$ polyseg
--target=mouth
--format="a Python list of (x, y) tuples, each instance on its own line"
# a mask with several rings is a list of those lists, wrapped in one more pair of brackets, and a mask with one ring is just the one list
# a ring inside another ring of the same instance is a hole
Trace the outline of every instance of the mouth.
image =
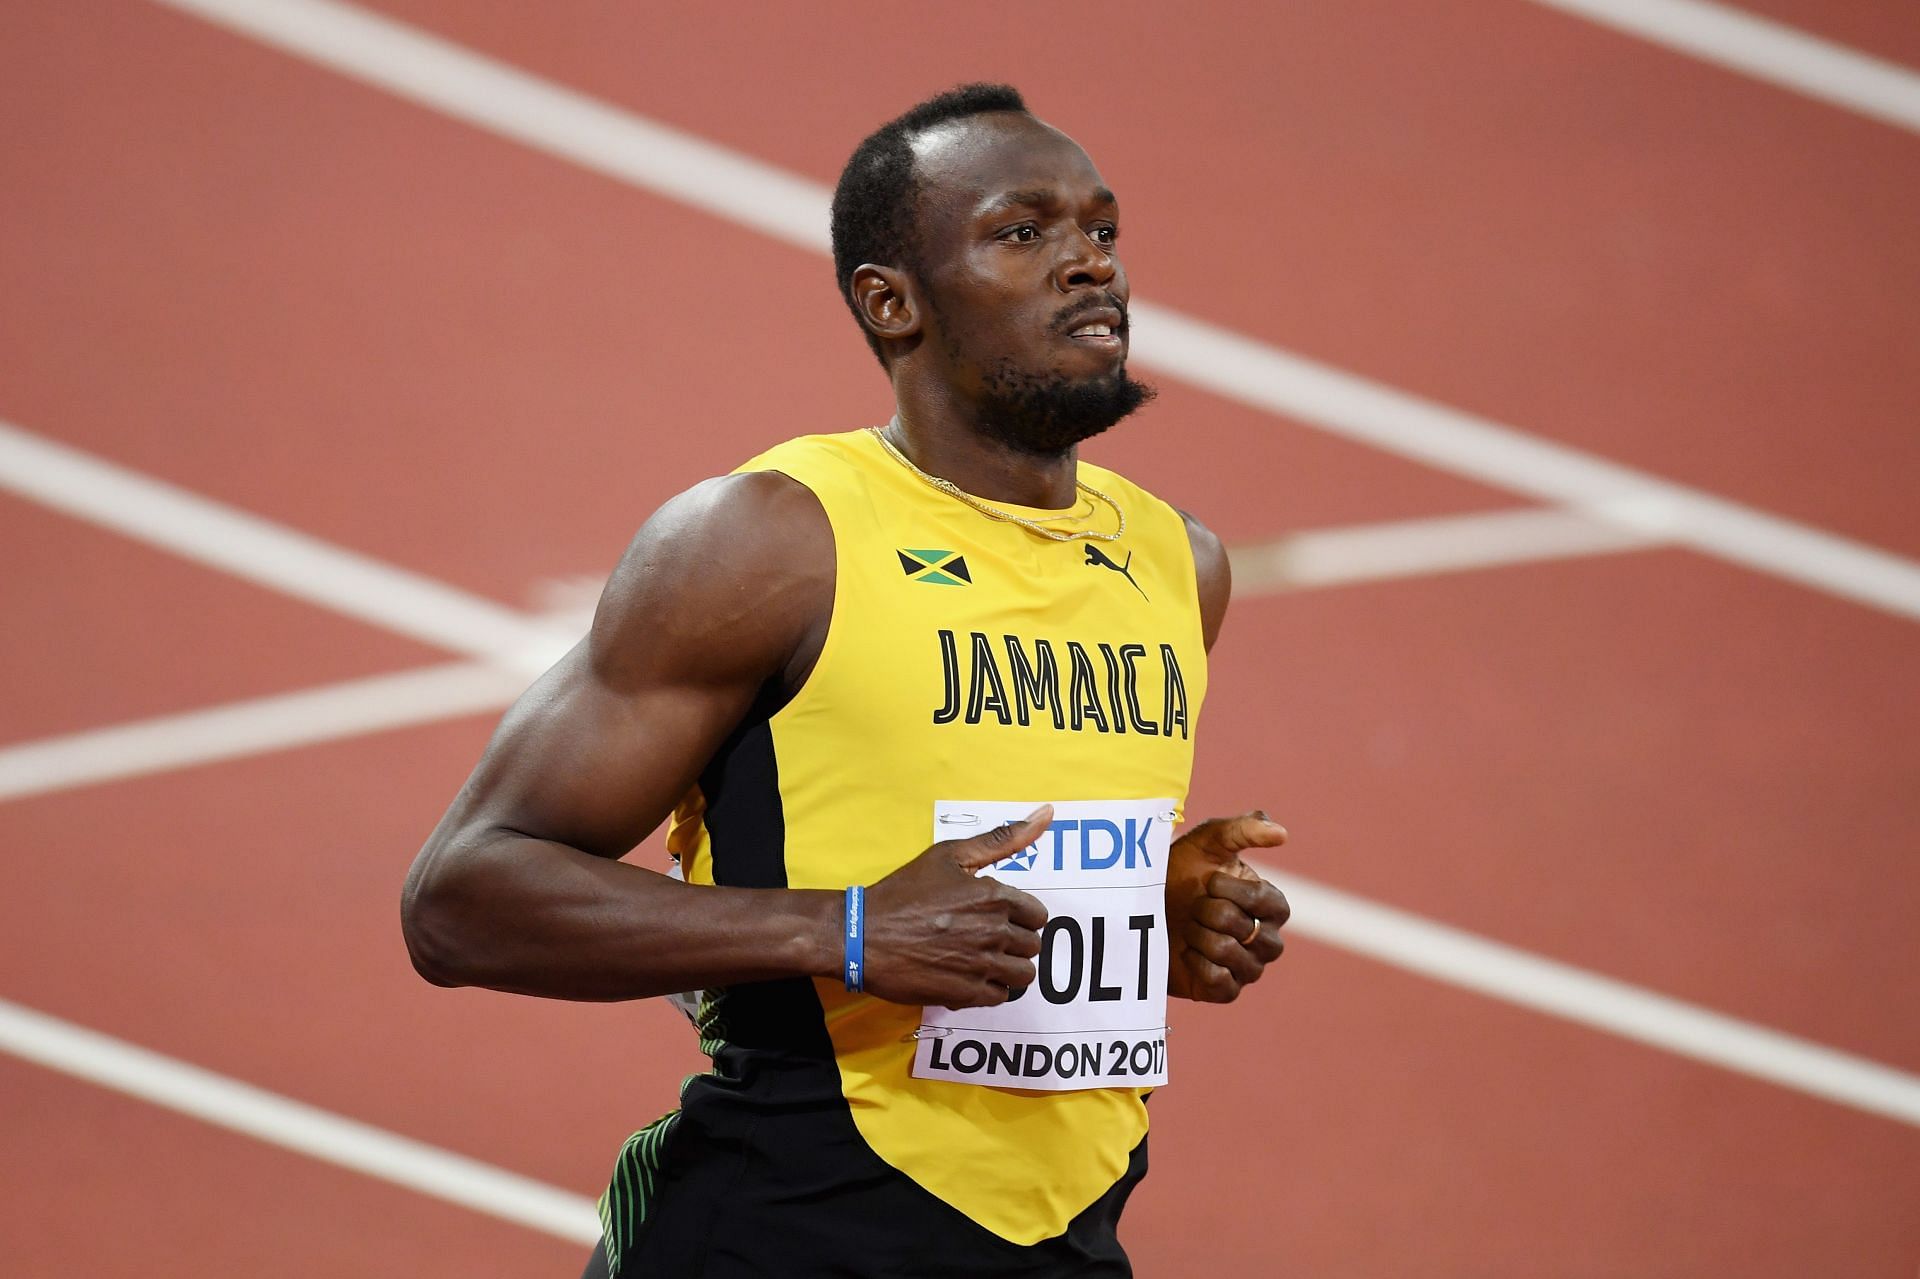
[(1076, 343), (1106, 351), (1118, 351), (1124, 348), (1128, 327), (1124, 318), (1117, 310), (1101, 308), (1076, 317), (1066, 332), (1067, 338)]

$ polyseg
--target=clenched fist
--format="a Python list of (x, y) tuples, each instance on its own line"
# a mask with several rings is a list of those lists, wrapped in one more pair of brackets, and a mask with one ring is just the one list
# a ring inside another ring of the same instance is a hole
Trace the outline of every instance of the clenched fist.
[(1037, 898), (991, 879), (977, 877), (977, 872), (1036, 841), (1052, 822), (1052, 806), (1046, 804), (1023, 820), (967, 839), (937, 843), (866, 891), (865, 991), (892, 1002), (957, 1008), (998, 1005), (1035, 979), (1034, 959), (1040, 952), (1039, 931), (1049, 913)]
[(1224, 1003), (1235, 1000), (1244, 987), (1259, 979), (1266, 965), (1278, 959), (1285, 947), (1280, 931), (1291, 911), (1283, 894), (1240, 859), (1246, 849), (1276, 847), (1286, 842), (1286, 831), (1260, 811), (1232, 818), (1215, 818), (1198, 824), (1172, 844), (1165, 898), (1170, 942), (1169, 993), (1198, 1001)]

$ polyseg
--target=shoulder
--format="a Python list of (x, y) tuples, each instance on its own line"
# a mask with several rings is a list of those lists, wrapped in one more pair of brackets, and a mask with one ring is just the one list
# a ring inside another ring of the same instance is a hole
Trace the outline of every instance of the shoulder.
[(1193, 515), (1180, 511), (1194, 559), (1204, 640), (1207, 648), (1211, 649), (1220, 631), (1231, 598), (1231, 566), (1225, 547), (1217, 535)]
[(776, 471), (795, 479), (818, 492), (823, 488), (831, 490), (851, 480), (856, 481), (864, 473), (863, 458), (870, 463), (871, 437), (866, 429), (834, 433), (804, 435), (787, 440), (772, 447), (743, 463), (735, 471), (735, 475)]
[(822, 505), (809, 488), (784, 474), (763, 469), (705, 480), (669, 500), (638, 530), (603, 592), (588, 639), (588, 654), (601, 680), (620, 687), (669, 673), (726, 680), (773, 678), (804, 654), (810, 636), (823, 630), (833, 602), (834, 540)]

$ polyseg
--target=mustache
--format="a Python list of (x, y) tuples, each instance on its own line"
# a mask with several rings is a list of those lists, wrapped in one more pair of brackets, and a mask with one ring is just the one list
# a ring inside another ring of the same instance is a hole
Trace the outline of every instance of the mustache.
[(1111, 292), (1087, 296), (1063, 309), (1053, 320), (1052, 325), (1057, 331), (1065, 332), (1074, 327), (1093, 311), (1112, 310), (1120, 316), (1120, 328), (1126, 328), (1129, 322), (1127, 304)]

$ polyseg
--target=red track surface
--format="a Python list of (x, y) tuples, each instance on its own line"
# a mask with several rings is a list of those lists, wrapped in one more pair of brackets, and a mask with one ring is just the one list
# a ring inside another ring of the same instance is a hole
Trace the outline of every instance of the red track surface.
[[(1920, 139), (1516, 0), (1160, 10), (701, 9), (387, 0), (380, 8), (559, 81), (826, 182), (863, 131), (934, 86), (1004, 76), (1091, 148), (1128, 207), (1127, 258), (1142, 296), (1548, 437), (1909, 555), (1919, 553)], [(123, 1), (0, 10), (0, 419), (516, 607), (548, 580), (602, 571), (661, 498), (787, 434), (877, 420), (885, 390), (814, 257), (544, 157), (155, 6)], [(1288, 863), (1349, 890), (1896, 1066), (1920, 1072), (1914, 819), (1920, 786), (1920, 649), (1912, 623), (1687, 554), (1663, 552), (1243, 600), (1220, 647), (1193, 805), (1199, 813), (1266, 804), (1297, 833)], [(1909, 1275), (1920, 1258), (1920, 1137), (1910, 1128), (1472, 996), (1302, 940), (1270, 982), (1231, 1010), (1181, 1009), (1178, 1079), (1155, 1099), (1155, 1169), (1126, 1226), (1142, 1275)], [(0, 806), (0, 997), (589, 1195), (625, 1133), (667, 1107), (695, 1048), (663, 1006), (577, 1007), (425, 987), (407, 969), (394, 918), (400, 875), (490, 728), (472, 718)], [(0, 1237), (17, 1274), (572, 1274), (581, 1248), (394, 1189), (0, 1056)], [(437, 661), (440, 654), (12, 499), (0, 499), (2, 744)], [(1517, 500), (1174, 385), (1099, 454), (1240, 540), (1321, 526), (1501, 508)], [(1920, 60), (1904, 4), (1758, 1), (1751, 7), (1888, 57)]]

